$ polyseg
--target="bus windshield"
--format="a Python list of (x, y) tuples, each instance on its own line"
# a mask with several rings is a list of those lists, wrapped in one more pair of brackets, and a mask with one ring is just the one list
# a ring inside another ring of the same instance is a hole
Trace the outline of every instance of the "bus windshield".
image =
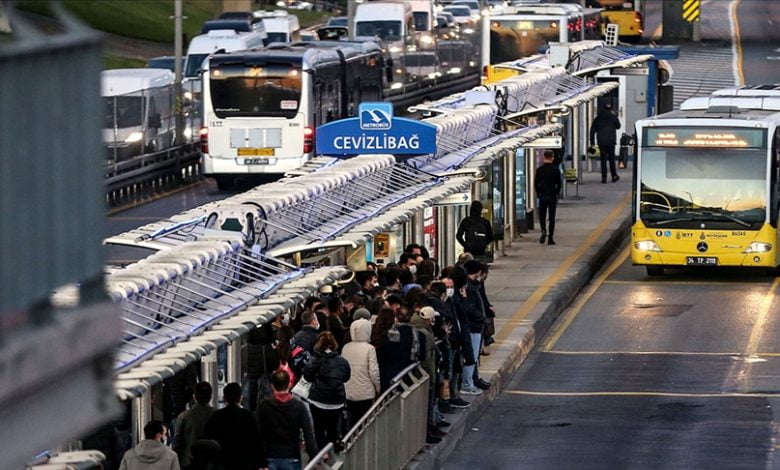
[(640, 171), (641, 176), (640, 217), (650, 227), (664, 226), (697, 227), (706, 222), (711, 228), (732, 228), (753, 226), (765, 222), (767, 202), (766, 178), (767, 149), (697, 148), (657, 148), (643, 147), (642, 151)]
[(116, 96), (114, 97), (105, 97), (105, 119), (104, 124), (105, 128), (117, 128), (140, 127), (142, 124), (142, 112), (143, 98), (140, 96)]
[(210, 78), (211, 105), (216, 115), (220, 118), (242, 116), (264, 116), (283, 117), (289, 119), (295, 117), (300, 106), (301, 92), (301, 69), (291, 64), (267, 64), (262, 66), (243, 64), (222, 64), (211, 69)]
[(267, 39), (268, 43), (275, 42), (289, 42), (288, 40), (288, 36), (286, 33), (280, 32), (267, 32)]
[(401, 35), (402, 23), (399, 21), (362, 21), (357, 23), (355, 36), (377, 36), (386, 41), (398, 41), (402, 39)]
[(204, 60), (208, 57), (208, 54), (188, 54), (186, 61), (184, 75), (186, 77), (197, 77), (202, 65)]
[(603, 8), (609, 11), (619, 10), (617, 11), (626, 10), (634, 10), (634, 0), (588, 0), (586, 6), (593, 8)]
[(429, 13), (424, 11), (417, 11), (413, 13), (413, 17), (415, 30), (418, 32), (424, 31), (428, 31), (429, 29), (428, 23), (429, 19)]
[(546, 45), (550, 42), (560, 42), (559, 22), (555, 20), (509, 19), (491, 20), (490, 41), (490, 63), (494, 64), (512, 61), (538, 53), (541, 47)]

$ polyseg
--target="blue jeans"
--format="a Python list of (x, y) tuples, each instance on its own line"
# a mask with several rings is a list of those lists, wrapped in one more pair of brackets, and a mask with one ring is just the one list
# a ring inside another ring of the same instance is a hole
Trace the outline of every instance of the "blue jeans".
[(470, 333), (470, 338), (472, 349), (474, 352), (475, 365), (464, 365), (462, 374), (463, 388), (474, 388), (474, 378), (476, 367), (476, 363), (479, 359), (479, 355), (481, 340), (481, 333)]
[(268, 458), (269, 470), (301, 470), (301, 462), (299, 459), (279, 458)]

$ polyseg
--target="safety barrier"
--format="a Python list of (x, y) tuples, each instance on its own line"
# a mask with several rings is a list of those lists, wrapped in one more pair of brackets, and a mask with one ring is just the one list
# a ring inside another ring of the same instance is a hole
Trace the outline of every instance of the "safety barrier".
[(346, 469), (397, 470), (404, 467), (425, 444), (427, 428), (427, 412), (429, 388), (429, 377), (418, 364), (412, 364), (401, 372), (393, 379), (390, 388), (381, 395), (370, 409), (342, 439), (336, 446), (330, 444), (308, 463), (305, 470), (326, 469)]

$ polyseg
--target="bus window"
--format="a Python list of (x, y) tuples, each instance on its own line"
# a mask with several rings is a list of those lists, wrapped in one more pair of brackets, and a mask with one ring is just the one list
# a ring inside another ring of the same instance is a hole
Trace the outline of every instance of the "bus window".
[(413, 13), (414, 27), (415, 31), (419, 32), (428, 30), (428, 21), (429, 13), (424, 11), (415, 11)]
[(240, 64), (223, 64), (211, 70), (210, 77), (211, 81), (210, 88), (214, 112), (220, 118), (235, 116), (271, 116), (291, 119), (297, 114), (301, 97), (301, 70), (293, 65), (278, 64), (259, 66)]
[(268, 42), (268, 43), (275, 42), (289, 42), (288, 36), (286, 33), (282, 32), (267, 32)]
[(517, 60), (517, 59), (539, 53), (540, 48), (551, 42), (559, 42), (561, 34), (558, 21), (552, 20), (495, 20), (491, 21), (490, 42), (490, 63), (493, 64)]
[(400, 21), (360, 21), (356, 27), (356, 36), (377, 36), (386, 41), (398, 41), (402, 39), (401, 35), (402, 25)]

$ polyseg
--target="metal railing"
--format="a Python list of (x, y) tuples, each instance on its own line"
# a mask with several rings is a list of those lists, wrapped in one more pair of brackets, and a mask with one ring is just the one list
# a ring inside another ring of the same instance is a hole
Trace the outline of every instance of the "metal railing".
[(354, 469), (395, 470), (402, 468), (414, 457), (425, 444), (427, 428), (427, 412), (429, 388), (429, 377), (423, 370), (419, 364), (415, 363), (406, 368), (393, 378), (390, 388), (381, 395), (370, 409), (336, 445), (330, 444), (320, 451), (318, 455), (307, 464), (306, 470), (339, 469), (350, 470)]

